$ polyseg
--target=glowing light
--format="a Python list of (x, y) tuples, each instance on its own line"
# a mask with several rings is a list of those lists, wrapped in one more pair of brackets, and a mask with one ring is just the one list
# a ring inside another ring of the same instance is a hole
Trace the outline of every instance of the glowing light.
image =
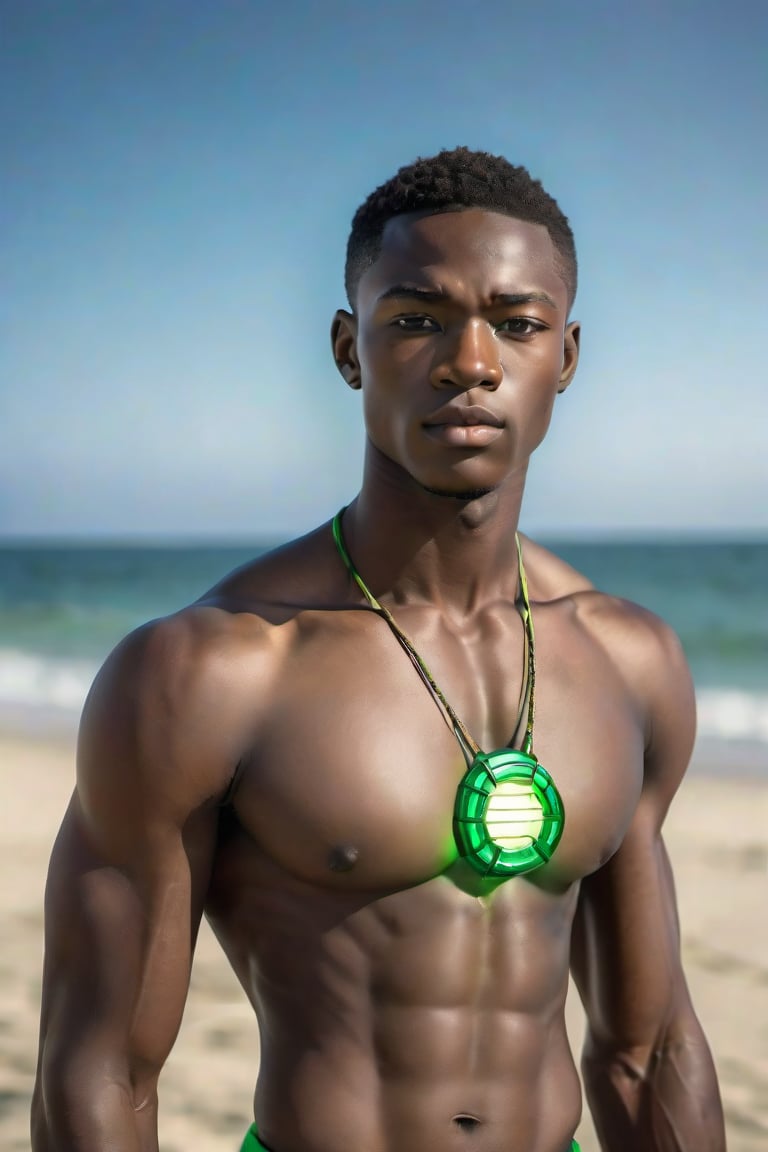
[(514, 851), (528, 847), (537, 841), (543, 830), (544, 815), (542, 802), (529, 785), (511, 781), (505, 781), (497, 785), (488, 800), (485, 816), (485, 825), (492, 840), (508, 851)]
[(486, 876), (504, 876), (521, 875), (545, 864), (551, 857), (561, 837), (564, 825), (563, 803), (550, 776), (533, 755), (507, 748), (477, 754), (458, 786), (454, 810), (454, 835), (460, 854), (477, 871)]

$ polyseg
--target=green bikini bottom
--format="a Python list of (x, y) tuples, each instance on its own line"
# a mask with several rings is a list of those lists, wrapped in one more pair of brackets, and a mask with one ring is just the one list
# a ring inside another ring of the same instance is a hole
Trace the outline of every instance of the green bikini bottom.
[[(241, 1146), (240, 1152), (270, 1152), (259, 1140), (257, 1135), (255, 1123), (249, 1129)], [(579, 1146), (574, 1139), (571, 1145), (571, 1152), (580, 1152)]]

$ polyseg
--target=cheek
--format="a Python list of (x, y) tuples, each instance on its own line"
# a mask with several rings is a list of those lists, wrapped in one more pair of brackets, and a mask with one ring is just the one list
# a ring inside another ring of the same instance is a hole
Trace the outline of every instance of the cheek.
[(431, 362), (431, 351), (427, 342), (414, 340), (404, 341), (384, 332), (359, 344), (358, 351), (363, 378), (376, 383), (385, 384), (389, 390), (428, 375)]
[(400, 394), (395, 387), (389, 389), (378, 380), (373, 384), (363, 376), (362, 394), (364, 423), (368, 437), (373, 444), (390, 457), (396, 449), (397, 444), (401, 437), (399, 431), (404, 419), (403, 405)]
[(531, 416), (538, 415), (548, 418), (553, 406), (562, 369), (563, 360), (559, 346), (557, 350), (551, 347), (542, 347), (539, 352), (529, 348), (524, 349), (525, 355), (516, 356), (511, 355), (501, 361), (505, 376), (514, 394), (518, 394), (520, 404)]
[(542, 387), (541, 391), (534, 395), (527, 413), (523, 433), (525, 440), (525, 454), (530, 455), (539, 445), (546, 435), (551, 421), (554, 406), (555, 390), (549, 387)]
[(519, 361), (505, 365), (505, 375), (509, 383), (508, 410), (510, 424), (514, 427), (516, 444), (515, 455), (529, 456), (545, 437), (551, 421), (561, 366), (557, 358), (550, 353), (536, 358), (534, 363), (530, 358), (524, 364)]
[(429, 350), (415, 341), (388, 341), (383, 337), (367, 342), (358, 349), (363, 397), (363, 411), (369, 432), (382, 432), (404, 426), (420, 413), (429, 412), (432, 389), (429, 384), (431, 357)]

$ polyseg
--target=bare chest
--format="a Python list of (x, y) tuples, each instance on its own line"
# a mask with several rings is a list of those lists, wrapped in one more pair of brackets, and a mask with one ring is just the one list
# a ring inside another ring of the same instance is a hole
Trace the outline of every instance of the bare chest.
[[(287, 653), (237, 796), (236, 809), (241, 824), (262, 851), (282, 869), (309, 883), (352, 888), (396, 889), (418, 884), (442, 873), (461, 870), (453, 825), (456, 790), (469, 765), (443, 712), (383, 620), (363, 613), (333, 618), (297, 637)], [(536, 716), (533, 750), (556, 784), (565, 812), (564, 833), (550, 862), (537, 875), (539, 882), (561, 888), (596, 869), (618, 847), (636, 804), (642, 779), (642, 733), (627, 694), (601, 650), (560, 617), (542, 612), (537, 620)], [(434, 632), (424, 637), (420, 650), (448, 698), (482, 749), (504, 746), (514, 737), (523, 677), (522, 630), (513, 608), (466, 635)]]

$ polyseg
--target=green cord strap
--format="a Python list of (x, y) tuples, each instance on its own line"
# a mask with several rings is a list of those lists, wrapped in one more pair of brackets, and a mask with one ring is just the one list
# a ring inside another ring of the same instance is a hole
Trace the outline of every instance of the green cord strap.
[(518, 557), (518, 567), (520, 583), (520, 592), (523, 606), (521, 612), (527, 640), (526, 655), (528, 662), (527, 692), (528, 696), (528, 713), (526, 731), (521, 750), (528, 755), (532, 755), (534, 721), (535, 717), (535, 642), (532, 611), (530, 603), (526, 572), (523, 564), (522, 549), (519, 534), (515, 532), (515, 538)]
[[(342, 531), (341, 521), (346, 508), (342, 508), (333, 519), (332, 532), (337, 549), (345, 565), (371, 608), (385, 620), (411, 659), (427, 685), (442, 705), (453, 726), (468, 761), (478, 755), (480, 749), (445, 697), (426, 664), (407, 635), (399, 626), (388, 609), (375, 598), (356, 569), (347, 550)], [(524, 569), (520, 539), (516, 532), (515, 536), (518, 558), (518, 564), (522, 605), (520, 611), (525, 630), (525, 651), (523, 685), (518, 716), (514, 732), (519, 726), (526, 700), (528, 704), (526, 731), (521, 750), (528, 755), (532, 755), (533, 733), (535, 713), (535, 655), (533, 622), (526, 575)], [(471, 753), (471, 757), (467, 756), (467, 748)]]

